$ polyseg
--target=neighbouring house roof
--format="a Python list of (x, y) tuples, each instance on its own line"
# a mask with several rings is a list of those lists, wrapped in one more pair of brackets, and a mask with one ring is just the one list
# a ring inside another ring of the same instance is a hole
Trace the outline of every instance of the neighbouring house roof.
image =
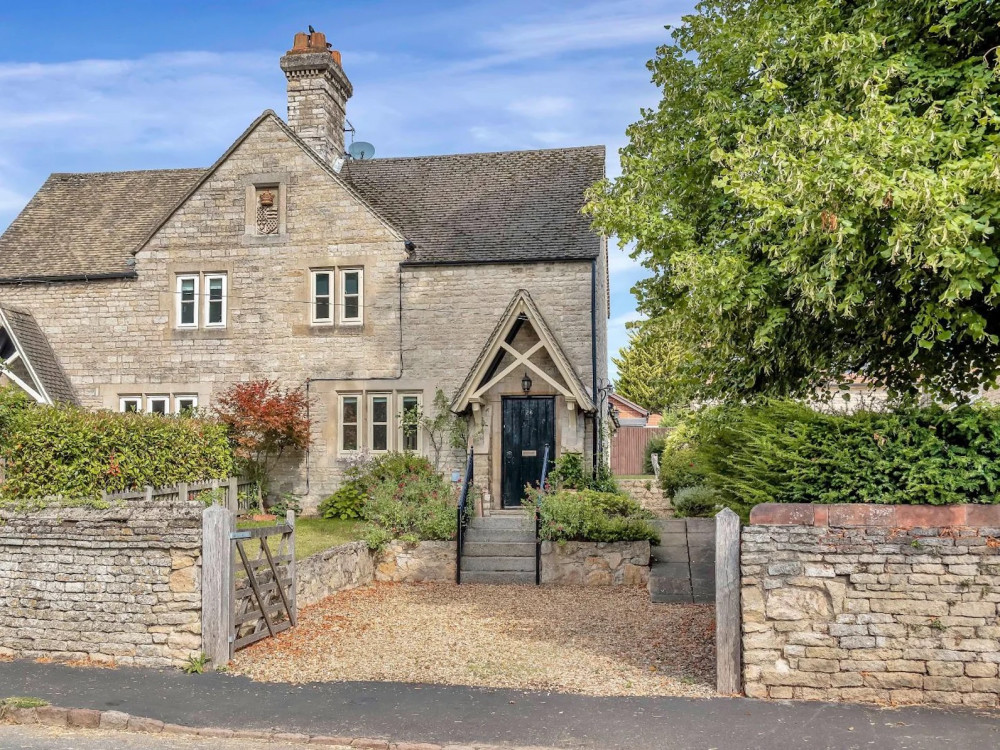
[(557, 260), (590, 260), (598, 257), (601, 250), (601, 238), (590, 228), (590, 220), (581, 213), (587, 188), (604, 176), (605, 153), (604, 146), (381, 159), (348, 162), (343, 170), (362, 195), (402, 230), (415, 247), (408, 264), (515, 262)]
[[(451, 406), (453, 411), (461, 413), (472, 404), (477, 403), (482, 394), (502, 379), (509, 369), (524, 367), (548, 382), (584, 412), (596, 411), (596, 406), (528, 292), (522, 289), (517, 291), (488, 339), (453, 400)], [(566, 385), (557, 383), (524, 353), (514, 350), (512, 344), (523, 322), (529, 323), (539, 339), (540, 346), (549, 356)], [(508, 360), (512, 361), (506, 368), (500, 369)]]
[(634, 402), (624, 397), (617, 393), (613, 392), (608, 395), (610, 400), (635, 412), (641, 417), (645, 418), (649, 416), (650, 412)]
[(128, 264), (132, 250), (158, 220), (162, 218), (204, 173), (203, 168), (73, 174), (53, 173), (0, 238), (0, 281), (67, 278), (130, 276), (135, 274)]
[(368, 205), (386, 224), (415, 244), (407, 263), (482, 263), (596, 259), (601, 251), (601, 238), (591, 230), (589, 219), (581, 214), (586, 188), (604, 176), (604, 147), (592, 147), (383, 159), (348, 163), (338, 176), (270, 110), (264, 112), (212, 168), (135, 171), (51, 175), (0, 239), (0, 282), (133, 277), (132, 256), (221, 162), (264, 118), (272, 117), (338, 181)]
[(0, 359), (3, 373), (24, 389), (39, 402), (50, 404), (58, 402), (78, 403), (74, 390), (59, 363), (47, 339), (31, 314), (19, 308), (5, 305), (0, 307), (0, 352), (4, 352)]

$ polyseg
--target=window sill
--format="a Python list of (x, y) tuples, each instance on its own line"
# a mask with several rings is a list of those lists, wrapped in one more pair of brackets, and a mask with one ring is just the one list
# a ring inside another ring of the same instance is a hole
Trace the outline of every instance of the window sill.
[(325, 337), (348, 336), (360, 336), (365, 333), (365, 329), (364, 325), (350, 326), (336, 325), (318, 323), (306, 325), (296, 325), (292, 327), (292, 336), (304, 336), (324, 338)]
[(229, 330), (225, 327), (215, 327), (213, 328), (199, 328), (195, 329), (181, 328), (170, 329), (165, 338), (177, 340), (217, 340), (229, 338)]

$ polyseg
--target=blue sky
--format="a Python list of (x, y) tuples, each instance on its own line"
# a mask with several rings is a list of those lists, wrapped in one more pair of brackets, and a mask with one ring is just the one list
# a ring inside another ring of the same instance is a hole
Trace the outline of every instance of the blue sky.
[[(0, 5), (0, 228), (5, 228), (50, 172), (205, 166), (211, 164), (261, 111), (270, 108), (285, 116), (285, 82), (277, 61), (296, 33), (311, 24), (342, 52), (344, 67), (355, 88), (347, 110), (359, 140), (372, 141), (381, 157), (602, 144), (608, 147), (608, 173), (616, 176), (625, 127), (659, 99), (644, 64), (668, 37), (664, 25), (677, 25), (695, 0), (635, 0), (596, 2), (400, 2), (189, 1), (51, 2)], [(626, 339), (625, 323), (635, 317), (631, 287), (644, 271), (613, 244), (611, 250), (612, 313), (609, 350), (613, 355)]]

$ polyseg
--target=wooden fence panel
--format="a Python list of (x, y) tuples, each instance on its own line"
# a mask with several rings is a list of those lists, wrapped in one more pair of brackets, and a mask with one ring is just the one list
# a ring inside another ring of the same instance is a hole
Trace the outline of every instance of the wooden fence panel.
[(614, 475), (634, 475), (643, 474), (643, 465), (644, 453), (649, 441), (655, 437), (664, 435), (669, 430), (658, 428), (650, 428), (634, 426), (622, 426), (613, 435), (611, 445), (611, 470)]

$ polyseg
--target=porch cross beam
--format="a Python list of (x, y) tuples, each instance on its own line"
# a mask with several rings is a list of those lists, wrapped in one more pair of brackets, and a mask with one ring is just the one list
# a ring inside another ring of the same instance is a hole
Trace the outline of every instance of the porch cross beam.
[(472, 395), (473, 398), (477, 398), (487, 391), (520, 366), (530, 366), (529, 357), (544, 347), (544, 342), (540, 341), (523, 353), (519, 352), (500, 340), (500, 346), (513, 355), (515, 360), (486, 383), (478, 388)]

